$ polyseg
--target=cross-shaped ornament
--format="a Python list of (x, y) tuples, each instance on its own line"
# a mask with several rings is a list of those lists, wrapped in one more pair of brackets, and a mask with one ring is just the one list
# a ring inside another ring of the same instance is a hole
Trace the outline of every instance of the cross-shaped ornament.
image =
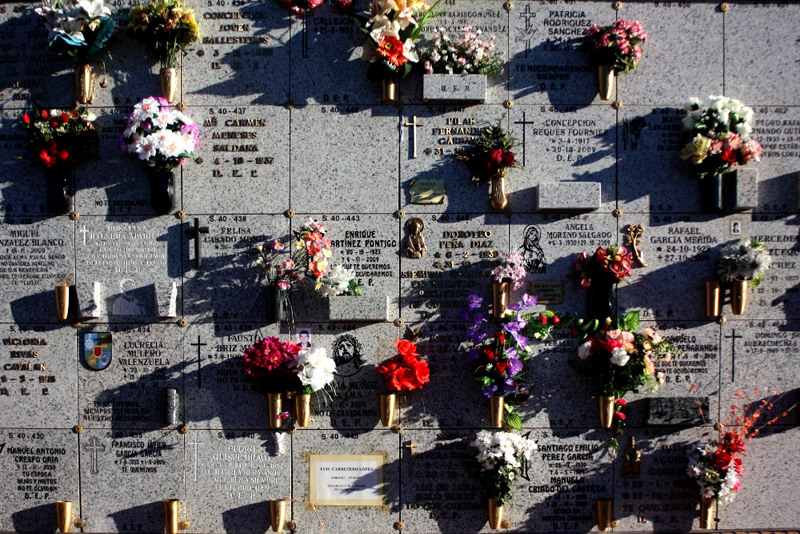
[(201, 234), (208, 234), (210, 229), (206, 226), (199, 226), (199, 219), (195, 217), (193, 227), (186, 229), (186, 233), (192, 238), (195, 239), (195, 265), (197, 269), (200, 269), (202, 265), (201, 246), (201, 240), (202, 242)]
[(530, 124), (535, 124), (535, 121), (526, 121), (526, 112), (523, 111), (522, 117), (522, 121), (514, 121), (514, 124), (522, 124), (522, 166), (525, 167), (526, 157), (526, 126)]
[(413, 476), (414, 474), (414, 465), (413, 461), (414, 453), (414, 449), (420, 447), (414, 443), (412, 439), (409, 442), (403, 445), (404, 448), (408, 448), (410, 452), (409, 461), (409, 474)]
[(417, 146), (417, 135), (416, 126), (424, 126), (424, 124), (417, 122), (417, 117), (413, 116), (412, 122), (406, 122), (405, 126), (411, 127), (413, 148), (412, 159), (416, 159), (418, 157)]

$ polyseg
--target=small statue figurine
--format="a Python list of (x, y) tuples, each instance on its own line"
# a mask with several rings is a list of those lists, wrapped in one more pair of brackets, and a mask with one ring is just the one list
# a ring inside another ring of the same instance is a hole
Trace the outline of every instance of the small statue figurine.
[(423, 257), (426, 252), (426, 247), (424, 237), (421, 232), (424, 230), (424, 222), (419, 218), (414, 217), (408, 220), (406, 226), (409, 233), (404, 249), (403, 249), (406, 256), (413, 259), (418, 259)]
[(628, 225), (626, 229), (626, 236), (625, 234), (626, 245), (632, 249), (633, 258), (638, 268), (639, 267), (647, 267), (647, 264), (644, 259), (642, 251), (640, 249), (644, 230), (641, 225)]
[(624, 464), (622, 472), (622, 478), (639, 478), (640, 474), (640, 466), (642, 454), (636, 447), (636, 438), (632, 436), (629, 439), (629, 444), (625, 451)]

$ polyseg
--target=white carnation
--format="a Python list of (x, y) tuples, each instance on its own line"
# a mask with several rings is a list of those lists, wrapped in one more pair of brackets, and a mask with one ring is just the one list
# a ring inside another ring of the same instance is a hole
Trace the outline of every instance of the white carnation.
[(630, 359), (630, 357), (624, 349), (620, 348), (616, 348), (612, 350), (612, 354), (610, 360), (612, 364), (616, 365), (621, 367), (626, 365)]

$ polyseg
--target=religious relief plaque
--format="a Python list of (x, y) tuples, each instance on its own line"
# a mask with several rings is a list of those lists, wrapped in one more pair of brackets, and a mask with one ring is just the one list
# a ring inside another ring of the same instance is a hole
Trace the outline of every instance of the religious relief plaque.
[(310, 500), (311, 504), (326, 506), (384, 506), (384, 500), (382, 488), (383, 480), (382, 468), (386, 457), (382, 454), (368, 455), (321, 455), (313, 454), (309, 456), (310, 468), (310, 485), (311, 491)]

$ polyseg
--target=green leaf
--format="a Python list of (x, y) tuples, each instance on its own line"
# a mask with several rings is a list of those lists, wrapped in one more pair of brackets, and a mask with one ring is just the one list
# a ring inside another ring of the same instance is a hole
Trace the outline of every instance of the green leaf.
[(506, 406), (506, 411), (504, 420), (506, 425), (514, 429), (521, 430), (522, 426), (522, 421), (518, 414), (512, 410), (514, 409)]

